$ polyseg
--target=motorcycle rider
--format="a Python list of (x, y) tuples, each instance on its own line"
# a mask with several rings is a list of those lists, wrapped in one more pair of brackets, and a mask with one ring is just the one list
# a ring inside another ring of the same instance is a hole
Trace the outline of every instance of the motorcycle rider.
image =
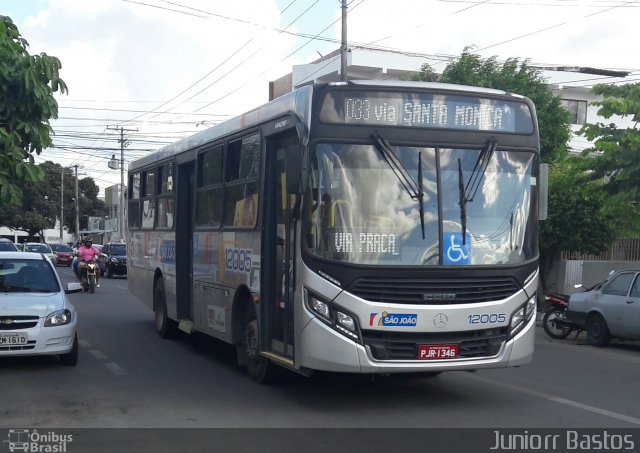
[[(79, 247), (77, 251), (78, 259), (78, 269), (76, 275), (79, 281), (81, 280), (80, 276), (83, 268), (85, 267), (87, 261), (91, 260), (95, 257), (97, 258), (100, 254), (97, 248), (93, 247), (91, 239), (88, 238), (83, 240), (83, 246)], [(100, 286), (99, 282), (100, 274), (99, 268), (96, 274), (96, 287)]]

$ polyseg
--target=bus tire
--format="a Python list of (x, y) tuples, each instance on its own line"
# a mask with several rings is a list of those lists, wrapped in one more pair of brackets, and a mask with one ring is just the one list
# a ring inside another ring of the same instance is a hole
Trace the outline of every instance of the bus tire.
[(166, 302), (166, 298), (163, 278), (161, 277), (156, 280), (154, 291), (154, 310), (156, 330), (161, 338), (168, 339), (174, 337), (177, 332), (177, 324), (175, 321), (168, 318)]
[(259, 384), (271, 384), (278, 381), (283, 369), (276, 365), (267, 358), (260, 355), (260, 338), (259, 325), (253, 307), (245, 311), (243, 328), (241, 340), (238, 346), (240, 348), (239, 352), (243, 357), (243, 361), (246, 367), (250, 379)]

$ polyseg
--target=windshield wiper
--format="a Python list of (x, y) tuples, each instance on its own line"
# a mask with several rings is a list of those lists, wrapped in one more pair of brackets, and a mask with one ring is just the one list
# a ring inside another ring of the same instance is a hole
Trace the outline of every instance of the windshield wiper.
[(422, 178), (422, 162), (421, 153), (419, 153), (419, 159), (418, 176), (419, 182), (417, 183), (403, 165), (386, 140), (376, 131), (372, 135), (377, 148), (405, 190), (412, 199), (419, 202), (422, 238), (425, 239), (424, 203), (424, 196)]
[(497, 146), (497, 142), (494, 138), (488, 141), (486, 148), (482, 149), (475, 164), (468, 181), (464, 183), (461, 160), (462, 159), (458, 158), (459, 197), (461, 226), (462, 232), (462, 244), (466, 245), (466, 204), (473, 201), (478, 190), (492, 156)]

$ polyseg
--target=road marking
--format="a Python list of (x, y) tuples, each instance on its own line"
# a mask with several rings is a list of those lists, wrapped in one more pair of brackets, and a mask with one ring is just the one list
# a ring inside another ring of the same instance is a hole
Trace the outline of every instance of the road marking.
[(91, 345), (88, 341), (84, 340), (79, 340), (78, 342), (80, 346), (84, 347), (85, 348), (90, 348), (91, 346)]
[(560, 404), (562, 404), (612, 418), (640, 426), (640, 418), (624, 415), (577, 402), (542, 392), (513, 385), (498, 381), (493, 379), (480, 376), (476, 374), (472, 374), (467, 377), (484, 382), (507, 388), (514, 391), (517, 391)]
[(101, 352), (97, 350), (89, 350), (91, 351), (87, 351), (96, 358), (100, 360), (104, 360), (107, 359), (107, 356)]
[(111, 363), (106, 363), (105, 365), (114, 375), (118, 376), (122, 376), (127, 375), (127, 372), (122, 368), (114, 362), (109, 362)]

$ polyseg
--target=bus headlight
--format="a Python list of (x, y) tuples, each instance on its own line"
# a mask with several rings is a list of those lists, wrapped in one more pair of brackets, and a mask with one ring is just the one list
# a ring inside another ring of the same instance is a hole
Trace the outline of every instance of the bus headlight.
[(321, 316), (327, 320), (330, 320), (330, 315), (329, 304), (311, 295), (308, 295), (308, 305), (313, 311)]
[(525, 316), (527, 321), (528, 321), (535, 312), (536, 307), (537, 303), (537, 297), (535, 293), (529, 300), (527, 303)]
[(337, 331), (355, 341), (360, 342), (360, 336), (358, 323), (356, 317), (345, 310), (327, 301), (305, 289), (305, 299), (307, 307), (323, 321)]
[(537, 296), (534, 294), (526, 303), (521, 306), (512, 314), (509, 326), (509, 336), (510, 338), (514, 336), (520, 331), (531, 318), (535, 312)]

